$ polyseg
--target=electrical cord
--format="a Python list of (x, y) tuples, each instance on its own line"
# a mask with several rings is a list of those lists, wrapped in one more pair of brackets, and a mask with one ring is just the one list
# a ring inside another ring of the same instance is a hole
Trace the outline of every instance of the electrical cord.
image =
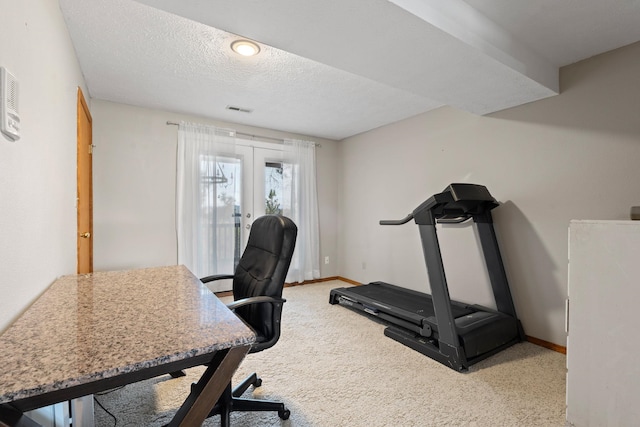
[(93, 397), (98, 406), (108, 415), (114, 420), (114, 422), (113, 427), (117, 427), (117, 417), (106, 408), (96, 397), (96, 395), (100, 396), (108, 394), (123, 388), (124, 386), (116, 388), (104, 392), (98, 393)]

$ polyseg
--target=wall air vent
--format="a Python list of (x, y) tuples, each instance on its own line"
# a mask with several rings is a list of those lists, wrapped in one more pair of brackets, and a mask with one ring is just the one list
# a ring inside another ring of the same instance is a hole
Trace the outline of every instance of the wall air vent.
[(250, 113), (254, 110), (245, 108), (234, 106), (229, 105), (225, 107), (228, 110), (245, 113)]

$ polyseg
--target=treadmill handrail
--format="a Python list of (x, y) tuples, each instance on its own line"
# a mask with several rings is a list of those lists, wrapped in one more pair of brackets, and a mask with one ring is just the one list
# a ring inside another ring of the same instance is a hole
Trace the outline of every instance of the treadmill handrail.
[[(462, 223), (470, 219), (472, 217), (468, 215), (460, 215), (453, 217), (449, 217), (437, 218), (437, 223), (450, 224), (457, 224)], [(414, 219), (414, 215), (411, 213), (404, 218), (399, 220), (380, 220), (379, 223), (381, 225), (401, 225), (405, 224), (413, 219)]]
[(379, 223), (381, 225), (401, 225), (406, 223), (414, 219), (414, 217), (413, 213), (408, 214), (405, 218), (398, 220), (380, 220)]

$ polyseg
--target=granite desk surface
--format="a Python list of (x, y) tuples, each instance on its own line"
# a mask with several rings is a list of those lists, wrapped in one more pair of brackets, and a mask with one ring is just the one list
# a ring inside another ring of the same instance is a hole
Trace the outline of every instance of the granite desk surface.
[(255, 339), (253, 332), (241, 321), (204, 285), (184, 265), (135, 270), (64, 276), (55, 281), (0, 337), (0, 404), (94, 381), (211, 353), (219, 350), (252, 343)]

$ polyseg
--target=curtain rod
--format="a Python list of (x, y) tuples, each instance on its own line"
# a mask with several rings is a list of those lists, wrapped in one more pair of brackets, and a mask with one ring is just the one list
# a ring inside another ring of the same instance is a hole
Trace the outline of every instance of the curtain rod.
[[(265, 139), (275, 141), (280, 143), (284, 143), (285, 141), (284, 139), (258, 135), (245, 133), (236, 131), (235, 133), (236, 135), (248, 137), (253, 139), (257, 138), (261, 139)], [(178, 126), (179, 124), (180, 123), (169, 121), (166, 122), (167, 125), (173, 125)], [(321, 143), (314, 142), (315, 147), (321, 147)]]

